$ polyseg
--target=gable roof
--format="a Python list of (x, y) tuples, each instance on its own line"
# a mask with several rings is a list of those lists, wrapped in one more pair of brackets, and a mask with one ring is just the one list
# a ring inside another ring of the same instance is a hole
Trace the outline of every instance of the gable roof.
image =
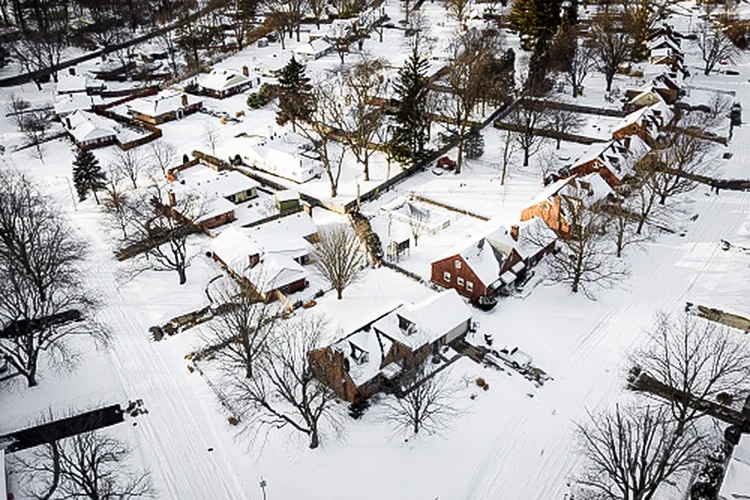
[(103, 138), (114, 137), (117, 133), (104, 119), (93, 113), (80, 110), (76, 110), (67, 117), (70, 122), (71, 127), (67, 129), (77, 142), (84, 142)]
[(596, 160), (619, 180), (632, 173), (635, 165), (638, 161), (646, 155), (651, 148), (637, 135), (633, 135), (628, 138), (628, 146), (625, 145), (626, 140), (618, 140), (616, 139), (602, 145), (598, 144), (591, 148), (587, 153), (574, 163), (570, 170), (590, 162)]
[(294, 53), (312, 56), (317, 56), (323, 54), (331, 49), (332, 45), (322, 38), (319, 38), (304, 44), (292, 50)]
[[(426, 345), (431, 344), (439, 339), (449, 332), (472, 318), (471, 312), (454, 288), (433, 295), (418, 303), (407, 303), (403, 304), (387, 315), (372, 324), (372, 328), (391, 339), (416, 350)], [(401, 329), (399, 316), (415, 326), (408, 329)]]
[(203, 88), (215, 91), (225, 91), (247, 83), (252, 81), (251, 76), (246, 76), (242, 73), (234, 70), (226, 69), (221, 69), (215, 68), (209, 73), (205, 75), (198, 81), (198, 85)]
[(187, 94), (172, 91), (163, 93), (159, 95), (139, 98), (132, 101), (126, 105), (131, 112), (135, 112), (152, 117), (157, 117), (161, 115), (176, 111), (184, 108), (182, 101), (183, 96), (186, 96), (188, 105), (194, 105), (203, 101)]
[(91, 96), (81, 93), (69, 93), (58, 96), (54, 105), (54, 112), (59, 115), (65, 115), (73, 112), (77, 110), (90, 110), (95, 106), (103, 104), (103, 99), (97, 95)]

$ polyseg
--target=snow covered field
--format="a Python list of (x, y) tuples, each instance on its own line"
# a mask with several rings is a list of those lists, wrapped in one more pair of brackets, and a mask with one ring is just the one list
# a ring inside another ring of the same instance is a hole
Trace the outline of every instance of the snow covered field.
[[(47, 144), (44, 164), (26, 150), (0, 158), (26, 168), (65, 211), (77, 235), (87, 243), (86, 282), (102, 304), (100, 319), (112, 328), (112, 345), (100, 351), (77, 341), (80, 359), (71, 371), (45, 373), (38, 388), (28, 389), (17, 379), (0, 386), (0, 435), (34, 423), (47, 411), (63, 412), (87, 409), (94, 405), (142, 399), (149, 413), (121, 423), (116, 433), (134, 448), (136, 461), (151, 471), (161, 499), (262, 499), (259, 483), (265, 480), (268, 499), (317, 499), (562, 500), (581, 460), (575, 451), (574, 421), (584, 420), (587, 412), (607, 407), (629, 396), (625, 389), (625, 355), (641, 343), (656, 311), (679, 312), (690, 301), (749, 316), (750, 254), (721, 250), (720, 239), (750, 247), (750, 192), (723, 191), (718, 196), (702, 185), (684, 199), (683, 233), (659, 235), (655, 241), (625, 254), (632, 274), (591, 301), (562, 286), (539, 282), (523, 296), (504, 298), (491, 313), (472, 309), (481, 334), (490, 333), (496, 342), (517, 345), (553, 378), (539, 389), (515, 372), (487, 369), (464, 357), (449, 369), (451, 378), (462, 385), (455, 403), (462, 413), (442, 435), (411, 438), (393, 429), (382, 406), (375, 403), (361, 420), (346, 419), (343, 435), (324, 440), (319, 450), (308, 450), (304, 439), (288, 431), (271, 432), (263, 442), (251, 442), (226, 420), (228, 415), (203, 377), (188, 371), (185, 356), (203, 344), (200, 327), (155, 343), (147, 330), (173, 317), (206, 306), (208, 281), (223, 273), (204, 253), (208, 237), (196, 236), (189, 247), (194, 255), (186, 286), (179, 286), (175, 274), (148, 272), (124, 281), (94, 201), (74, 204), (67, 182), (73, 157), (67, 140)], [(551, 156), (561, 165), (584, 154), (586, 146), (564, 142), (559, 152), (549, 143), (524, 169), (515, 158), (505, 185), (500, 187), (499, 155), (503, 133), (489, 126), (484, 132), (487, 147), (483, 157), (467, 161), (461, 176), (419, 173), (363, 207), (364, 214), (378, 214), (372, 223), (385, 245), (391, 236), (408, 237), (411, 229), (403, 223), (389, 221), (380, 210), (384, 205), (412, 193), (487, 217), (516, 220), (521, 208), (541, 190), (544, 161)], [(346, 289), (340, 302), (331, 293), (320, 298), (313, 311), (329, 318), (331, 340), (405, 301), (420, 301), (435, 291), (387, 268), (369, 269), (360, 282)], [(445, 211), (452, 220), (449, 227), (423, 236), (398, 265), (429, 279), (430, 261), (474, 232), (480, 219)], [(208, 150), (204, 138), (208, 115), (198, 114), (164, 125), (163, 140), (175, 146), (179, 156), (195, 149)], [(734, 156), (717, 164), (718, 177), (748, 178), (750, 127), (739, 127), (727, 149)], [(737, 101), (750, 104), (750, 59), (745, 54), (739, 77), (705, 76), (695, 70), (690, 85), (735, 91)], [(217, 156), (229, 156), (228, 145), (240, 132), (264, 134), (274, 117), (269, 107), (250, 113), (242, 122), (221, 127)], [(583, 104), (605, 106), (599, 74), (587, 79)], [(341, 201), (355, 198), (357, 175), (354, 166), (342, 175)], [(208, 99), (207, 107), (232, 112), (246, 108), (243, 95), (221, 101)], [(0, 116), (0, 139), (8, 146), (22, 142), (9, 119)], [(28, 85), (12, 90), (33, 102), (48, 102), (51, 87), (40, 93)], [(374, 157), (371, 188), (385, 178), (385, 161)], [(326, 180), (306, 184), (301, 189), (325, 199)], [(424, 3), (424, 11), (438, 22), (444, 11), (438, 4)], [(221, 64), (233, 68), (254, 56), (242, 53)], [(316, 209), (313, 217), (319, 224), (339, 217)], [(586, 125), (605, 135), (612, 119)], [(95, 152), (104, 165), (112, 157), (114, 147)], [(395, 51), (398, 38), (386, 31), (387, 46)], [(491, 387), (485, 393), (473, 381), (483, 377)], [(366, 43), (386, 55), (375, 35)], [(337, 55), (328, 55), (319, 65), (337, 63)], [(618, 76), (615, 85), (630, 86), (631, 80)], [(3, 88), (0, 98), (3, 107), (11, 92)]]

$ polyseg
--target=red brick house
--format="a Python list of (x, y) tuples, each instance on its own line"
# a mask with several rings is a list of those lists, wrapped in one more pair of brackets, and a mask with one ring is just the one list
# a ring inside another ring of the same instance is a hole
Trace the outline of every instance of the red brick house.
[(112, 127), (107, 120), (93, 113), (81, 110), (77, 110), (64, 118), (65, 130), (70, 135), (77, 146), (81, 149), (93, 149), (108, 146), (116, 143), (117, 132)]
[(209, 73), (205, 75), (198, 81), (198, 85), (202, 92), (207, 95), (216, 98), (221, 99), (235, 95), (249, 89), (260, 86), (260, 79), (257, 75), (251, 74), (247, 66), (244, 66), (241, 73), (230, 69), (214, 69)]
[(556, 236), (541, 219), (533, 219), (526, 223), (508, 229), (491, 221), (482, 231), (481, 236), (435, 260), (431, 264), (431, 280), (444, 287), (454, 289), (460, 294), (474, 301), (485, 295), (494, 296), (501, 288), (512, 284), (545, 255), (553, 250)]
[(156, 125), (173, 120), (180, 119), (201, 109), (203, 105), (203, 101), (194, 97), (190, 97), (186, 94), (182, 94), (178, 92), (170, 92), (159, 95), (139, 98), (132, 101), (128, 104), (128, 113), (137, 120), (151, 124)]
[(403, 304), (332, 344), (308, 353), (309, 363), (317, 378), (333, 389), (339, 397), (348, 401), (367, 398), (380, 391), (399, 391), (402, 377), (421, 365), (432, 354), (438, 355), (441, 347), (465, 335), (471, 329), (472, 313), (454, 290), (446, 290), (416, 304)]
[(291, 257), (281, 252), (269, 252), (250, 237), (234, 227), (230, 227), (212, 240), (210, 247), (213, 258), (218, 262), (236, 279), (244, 282), (259, 293), (266, 301), (274, 301), (280, 294), (285, 296), (305, 289), (308, 285), (308, 273), (302, 266)]
[(567, 237), (570, 232), (570, 222), (566, 213), (564, 198), (580, 202), (587, 206), (592, 206), (604, 202), (614, 195), (614, 191), (599, 173), (591, 173), (582, 177), (571, 177), (560, 180), (550, 185), (521, 210), (521, 221), (529, 221), (536, 217), (541, 219), (554, 231), (562, 237)]
[(624, 179), (634, 174), (634, 168), (637, 162), (643, 158), (651, 149), (638, 135), (624, 137), (620, 140), (616, 139), (604, 144), (595, 144), (590, 151), (574, 163), (570, 168), (570, 174), (580, 177), (593, 173), (598, 173), (613, 188), (620, 184)]
[(644, 107), (633, 112), (624, 117), (618, 125), (613, 130), (612, 135), (614, 139), (621, 140), (626, 137), (636, 135), (642, 139), (646, 144), (653, 147), (657, 141), (661, 130), (671, 125), (674, 115), (671, 109), (662, 101), (650, 106)]

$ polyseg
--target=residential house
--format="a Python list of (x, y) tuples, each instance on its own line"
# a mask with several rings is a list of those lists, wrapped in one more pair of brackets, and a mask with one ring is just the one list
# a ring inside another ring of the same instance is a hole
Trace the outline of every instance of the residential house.
[(184, 197), (191, 197), (194, 201), (189, 208), (199, 212), (192, 214), (183, 214), (205, 228), (211, 229), (236, 220), (236, 205), (257, 197), (257, 188), (259, 184), (251, 178), (237, 171), (232, 170), (219, 172), (206, 166), (199, 164), (179, 171), (171, 170), (169, 178), (174, 180), (168, 184), (171, 206), (178, 206), (177, 200)]
[(186, 94), (172, 91), (168, 91), (163, 93), (152, 96), (139, 98), (129, 102), (127, 105), (129, 114), (139, 121), (145, 122), (153, 125), (157, 125), (171, 120), (180, 119), (201, 109), (203, 105), (203, 101), (194, 97), (190, 97)]
[(668, 48), (678, 52), (682, 51), (681, 50), (681, 39), (671, 36), (665, 34), (661, 34), (647, 41), (647, 47), (649, 51), (657, 50), (659, 49)]
[(522, 278), (528, 270), (539, 262), (543, 256), (553, 251), (557, 236), (540, 218), (532, 218), (527, 222), (509, 227), (490, 220), (477, 237), (434, 260), (431, 264), (431, 280), (435, 283), (447, 288), (451, 288), (472, 300), (476, 300), (483, 296), (494, 296), (502, 289)]
[(654, 78), (653, 83), (654, 90), (659, 94), (668, 105), (672, 105), (679, 99), (681, 88), (670, 75), (663, 73)]
[(99, 94), (105, 89), (105, 83), (84, 75), (66, 75), (61, 73), (56, 86), (56, 92), (60, 95), (78, 93), (92, 95)]
[(571, 174), (581, 177), (594, 172), (598, 172), (610, 186), (614, 188), (626, 178), (633, 175), (635, 166), (651, 149), (638, 135), (634, 135), (612, 140), (604, 145), (598, 144), (593, 145), (590, 151), (574, 163), (569, 169)]
[(107, 146), (116, 143), (117, 132), (113, 129), (107, 120), (93, 113), (80, 110), (76, 110), (64, 118), (64, 124), (66, 132), (70, 135), (77, 146), (82, 149), (92, 149)]
[(84, 93), (71, 93), (60, 95), (55, 101), (54, 108), (55, 114), (62, 118), (72, 113), (77, 110), (90, 111), (104, 104), (104, 103), (101, 97), (97, 95), (88, 95)]
[(284, 68), (289, 62), (293, 56), (293, 52), (284, 52), (280, 55), (274, 54), (254, 60), (253, 67), (254, 71), (264, 77), (271, 78), (278, 78), (281, 74)]
[(650, 64), (655, 65), (662, 65), (667, 67), (673, 71), (679, 71), (684, 73), (685, 66), (684, 65), (684, 54), (681, 52), (668, 47), (656, 49), (650, 51), (649, 60)]
[(318, 229), (308, 212), (298, 212), (248, 228), (243, 228), (243, 232), (253, 240), (268, 253), (281, 254), (289, 257), (301, 265), (310, 264), (314, 250), (313, 244), (318, 242)]
[(571, 177), (559, 180), (551, 184), (521, 210), (521, 221), (527, 221), (539, 216), (553, 231), (566, 238), (570, 233), (570, 226), (572, 222), (567, 211), (567, 204), (565, 200), (582, 203), (587, 207), (592, 207), (605, 202), (615, 195), (614, 191), (599, 173), (595, 172), (581, 177)]
[(655, 104), (634, 111), (623, 118), (620, 122), (613, 130), (612, 135), (614, 139), (622, 139), (628, 136), (638, 136), (652, 148), (659, 138), (660, 132), (671, 124), (674, 118), (674, 114), (670, 108), (662, 101)]
[(248, 89), (260, 86), (260, 78), (250, 72), (247, 66), (244, 66), (241, 72), (228, 69), (221, 69), (215, 68), (209, 73), (203, 76), (198, 82), (198, 86), (205, 94), (215, 98), (222, 99), (242, 92)]
[(718, 500), (737, 500), (750, 498), (750, 434), (744, 432), (740, 437), (739, 442), (734, 448), (731, 455), (728, 460), (722, 483), (718, 493)]
[(322, 38), (318, 38), (300, 46), (294, 49), (293, 53), (303, 59), (308, 60), (316, 60), (330, 53), (333, 48), (331, 44)]
[(404, 380), (405, 376), (420, 366), (432, 354), (437, 356), (441, 347), (462, 337), (471, 329), (472, 313), (455, 290), (445, 290), (417, 303), (404, 303), (361, 328), (330, 345), (313, 351), (308, 354), (309, 363), (317, 378), (333, 389), (339, 397), (348, 401), (365, 399), (380, 391), (396, 390)]
[(303, 183), (320, 176), (324, 170), (321, 162), (312, 150), (312, 147), (304, 137), (289, 131), (285, 131), (280, 134), (274, 132), (270, 134), (269, 138), (255, 145), (244, 148), (240, 155), (240, 160), (247, 165), (274, 175), (299, 183)]
[(243, 282), (254, 290), (266, 301), (272, 301), (278, 298), (304, 289), (308, 284), (308, 273), (302, 266), (291, 257), (282, 252), (268, 251), (255, 240), (235, 227), (229, 227), (211, 241), (210, 247), (213, 258), (223, 266), (234, 278)]
[(664, 101), (660, 94), (655, 89), (653, 85), (649, 85), (644, 88), (627, 90), (625, 94), (627, 101), (624, 106), (625, 111), (630, 112)]

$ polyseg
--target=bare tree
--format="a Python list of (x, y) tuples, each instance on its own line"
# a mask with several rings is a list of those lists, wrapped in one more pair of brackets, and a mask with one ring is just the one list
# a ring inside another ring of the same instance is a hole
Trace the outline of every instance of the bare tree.
[(722, 32), (714, 29), (709, 23), (703, 23), (699, 29), (697, 42), (701, 52), (701, 56), (704, 63), (704, 74), (709, 75), (716, 65), (722, 62), (733, 63), (739, 54), (738, 50), (729, 38)]
[(189, 236), (199, 230), (198, 221), (204, 215), (202, 204), (198, 197), (187, 192), (175, 193), (166, 192), (156, 184), (147, 191), (136, 196), (129, 197), (124, 209), (128, 230), (127, 237), (121, 238), (120, 243), (123, 248), (139, 248), (146, 256), (145, 268), (138, 268), (137, 272), (146, 269), (161, 271), (173, 271), (178, 274), (180, 286), (187, 282), (187, 271), (192, 257), (188, 254), (187, 243)]
[(611, 91), (614, 77), (620, 67), (627, 59), (631, 51), (632, 41), (629, 34), (623, 29), (617, 17), (610, 13), (604, 13), (595, 19), (591, 28), (591, 43), (596, 69), (604, 73), (607, 92)]
[(647, 54), (647, 42), (653, 31), (664, 18), (667, 14), (668, 7), (672, 3), (672, 0), (637, 0), (639, 1), (624, 2), (622, 7), (623, 11), (622, 27), (629, 35), (632, 41), (630, 58), (635, 61), (640, 61), (645, 59)]
[(171, 144), (161, 141), (151, 142), (149, 146), (149, 159), (154, 168), (160, 172), (166, 179), (167, 172), (173, 165), (176, 159), (176, 149)]
[[(569, 232), (568, 237), (559, 239), (559, 251), (552, 254), (547, 261), (552, 279), (570, 286), (572, 293), (582, 292), (587, 298), (593, 298), (596, 289), (609, 287), (628, 274), (622, 263), (615, 259), (606, 230), (606, 217), (594, 206), (588, 206), (579, 199), (569, 196), (561, 196), (561, 212), (565, 214)], [(532, 240), (539, 239), (542, 244), (543, 235), (531, 235)]]
[(6, 106), (7, 116), (12, 118), (20, 132), (25, 132), (26, 123), (23, 115), (31, 108), (31, 103), (15, 94), (11, 94), (10, 98)]
[(344, 289), (358, 279), (366, 263), (366, 255), (354, 230), (348, 225), (344, 223), (321, 226), (319, 233), (320, 242), (315, 246), (314, 260), (315, 266), (321, 274), (337, 292), (337, 297), (340, 301)]
[(127, 239), (128, 235), (128, 220), (126, 208), (128, 203), (128, 195), (126, 191), (121, 188), (122, 181), (121, 174), (116, 170), (110, 170), (106, 177), (106, 181), (104, 187), (105, 195), (102, 201), (102, 207), (105, 214), (106, 227), (111, 228), (114, 224), (122, 234), (122, 239)]
[(464, 19), (468, 13), (469, 8), (472, 3), (468, 0), (447, 0), (445, 3), (445, 8), (450, 17), (454, 19), (460, 24), (464, 23)]
[(545, 120), (545, 124), (544, 128), (555, 135), (556, 145), (556, 149), (560, 149), (562, 137), (563, 134), (574, 134), (583, 126), (584, 122), (580, 115), (563, 109), (554, 109), (548, 111)]
[(456, 173), (460, 173), (463, 159), (463, 148), (465, 136), (472, 129), (472, 115), (485, 96), (485, 88), (490, 82), (487, 78), (487, 68), (493, 64), (500, 51), (501, 38), (495, 33), (489, 32), (481, 32), (475, 28), (462, 33), (451, 43), (451, 61), (446, 70), (445, 82), (450, 91), (445, 100), (445, 108), (451, 121), (456, 127), (456, 133), (458, 137)]
[(417, 207), (411, 203), (407, 203), (407, 206), (410, 213), (409, 216), (409, 224), (414, 242), (415, 247), (418, 246), (418, 240), (427, 228), (428, 224), (429, 216), (428, 212)]
[(707, 157), (710, 151), (710, 144), (689, 132), (675, 132), (668, 136), (664, 148), (651, 152), (652, 158), (648, 161), (641, 163), (641, 168), (648, 168), (652, 170), (643, 172), (644, 177), (658, 197), (660, 205), (664, 205), (668, 198), (687, 193), (695, 189), (697, 183), (694, 176), (705, 173), (710, 164)]
[(503, 146), (501, 152), (501, 167), (502, 171), (501, 175), (500, 184), (504, 186), (506, 178), (507, 170), (517, 150), (518, 144), (514, 139), (512, 135), (514, 133), (510, 130), (506, 130), (503, 135)]
[(216, 155), (216, 147), (219, 141), (219, 137), (218, 130), (214, 121), (212, 120), (208, 120), (205, 125), (204, 140), (205, 145), (211, 148), (212, 155)]
[(340, 425), (340, 406), (336, 404), (337, 397), (332, 390), (316, 378), (308, 362), (308, 353), (318, 348), (327, 324), (323, 319), (310, 315), (304, 315), (277, 324), (264, 352), (257, 361), (252, 378), (239, 377), (234, 380), (235, 397), (252, 415), (250, 426), (258, 432), (262, 429), (290, 427), (308, 436), (310, 449), (319, 447), (321, 435), (321, 425), (326, 424), (338, 429)]
[(704, 455), (704, 440), (692, 427), (679, 434), (676, 427), (663, 409), (646, 406), (645, 408), (622, 408), (617, 406), (614, 411), (591, 416), (586, 424), (577, 424), (581, 450), (586, 462), (585, 469), (577, 483), (595, 494), (597, 498), (613, 500), (628, 499), (652, 500), (660, 487), (674, 484), (675, 479), (687, 474), (701, 461)]
[(35, 111), (31, 110), (23, 115), (23, 119), (24, 125), (22, 130), (27, 139), (28, 143), (35, 147), (35, 155), (40, 161), (44, 162), (44, 149), (42, 145), (45, 139), (50, 125), (49, 116), (43, 111)]
[(317, 30), (320, 30), (320, 23), (324, 13), (326, 12), (326, 7), (329, 3), (325, 0), (308, 0), (308, 6), (311, 13), (315, 21)]
[(298, 129), (302, 135), (308, 139), (324, 167), (331, 189), (331, 197), (335, 198), (338, 193), (338, 186), (346, 150), (342, 145), (336, 142), (339, 132), (330, 125), (342, 121), (345, 113), (345, 102), (341, 97), (341, 88), (334, 82), (329, 80), (317, 82), (313, 87), (312, 97), (313, 103), (313, 111), (308, 115), (306, 126), (301, 124)]
[(369, 161), (374, 151), (373, 146), (377, 138), (378, 131), (383, 124), (384, 110), (382, 106), (376, 106), (372, 104), (374, 98), (379, 98), (385, 95), (387, 85), (384, 72), (386, 67), (386, 61), (378, 59), (373, 59), (363, 56), (359, 62), (344, 72), (344, 83), (349, 105), (342, 114), (335, 116), (336, 120), (331, 125), (339, 128), (342, 133), (342, 142), (348, 146), (359, 163), (363, 165), (365, 181), (370, 181)]
[(546, 110), (541, 106), (531, 102), (522, 105), (517, 106), (508, 116), (508, 120), (513, 126), (517, 133), (515, 138), (519, 146), (523, 153), (523, 167), (529, 166), (529, 159), (540, 150), (546, 138), (538, 133), (548, 126), (548, 116)]
[(647, 375), (670, 390), (672, 397), (665, 402), (677, 424), (677, 429), (680, 433), (693, 422), (705, 415), (705, 408), (701, 403), (715, 400), (719, 394), (723, 393), (744, 398), (748, 391), (747, 379), (750, 374), (750, 355), (746, 340), (738, 334), (707, 320), (686, 313), (673, 317), (660, 311), (656, 316), (654, 326), (647, 332), (651, 343), (633, 353), (631, 361)]
[(423, 366), (411, 372), (403, 382), (404, 394), (399, 397), (389, 398), (384, 404), (389, 409), (387, 418), (389, 422), (398, 427), (405, 427), (416, 435), (421, 431), (428, 434), (438, 433), (450, 425), (451, 420), (458, 416), (460, 412), (456, 405), (456, 399), (457, 387), (450, 382), (449, 375), (444, 371), (434, 374), (427, 373)]
[(125, 151), (118, 149), (115, 152), (114, 161), (110, 168), (111, 172), (116, 172), (117, 176), (124, 179), (128, 179), (132, 185), (133, 189), (138, 189), (138, 180), (142, 173), (146, 172), (146, 163), (136, 147)]
[(610, 204), (607, 211), (608, 219), (608, 233), (612, 234), (615, 245), (615, 253), (618, 258), (622, 257), (624, 250), (628, 247), (639, 245), (649, 240), (648, 236), (643, 234), (637, 230), (642, 228), (642, 223), (643, 218), (639, 216), (637, 209), (644, 206), (640, 204), (641, 200), (636, 196), (629, 198), (619, 198), (615, 202)]
[(215, 299), (221, 304), (219, 313), (209, 324), (211, 343), (218, 343), (225, 347), (217, 352), (217, 357), (224, 361), (223, 367), (232, 371), (239, 369), (243, 370), (245, 377), (249, 379), (254, 375), (253, 368), (265, 349), (267, 342), (273, 331), (276, 321), (275, 308), (264, 300), (251, 290), (243, 289), (235, 285), (227, 285), (221, 289)]
[(81, 282), (79, 265), (83, 254), (83, 244), (72, 236), (71, 230), (55, 210), (51, 201), (40, 195), (29, 178), (13, 170), (0, 171), (0, 274), (3, 278), (0, 282), (0, 357), (4, 357), (17, 372), (26, 378), (29, 386), (37, 386), (40, 356), (46, 355), (52, 364), (69, 365), (74, 362), (74, 353), (69, 349), (67, 341), (74, 335), (88, 336), (103, 343), (106, 339), (106, 331), (91, 317), (95, 304), (87, 295)]
[(584, 44), (580, 46), (576, 40), (573, 48), (573, 52), (570, 57), (568, 67), (564, 73), (565, 81), (571, 86), (573, 97), (578, 97), (582, 95), (583, 91), (583, 84), (590, 70), (594, 67), (595, 63), (592, 49)]
[(65, 439), (48, 443), (34, 449), (28, 458), (17, 459), (16, 463), (21, 475), (21, 481), (27, 494), (33, 498), (49, 500), (79, 498), (93, 500), (127, 500), (143, 498), (157, 498), (148, 472), (139, 472), (135, 473), (128, 471), (128, 464), (131, 451), (122, 441), (101, 432), (90, 431)]

